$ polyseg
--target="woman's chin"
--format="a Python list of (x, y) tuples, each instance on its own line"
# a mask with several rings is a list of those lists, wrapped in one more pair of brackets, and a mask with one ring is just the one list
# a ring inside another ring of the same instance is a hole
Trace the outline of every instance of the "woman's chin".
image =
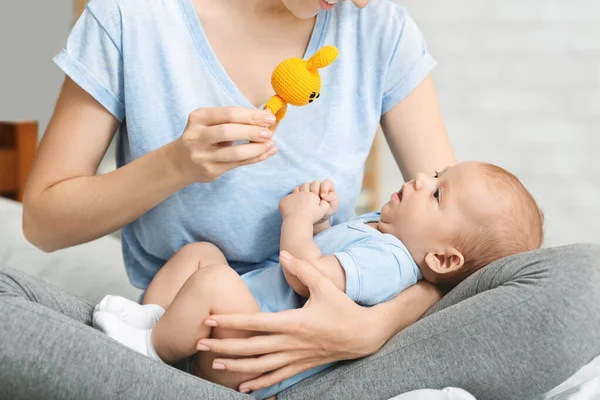
[(309, 19), (313, 18), (321, 11), (320, 4), (320, 0), (313, 0), (309, 2), (305, 0), (283, 0), (283, 2), (286, 7), (296, 18), (303, 19)]
[(299, 19), (306, 20), (314, 18), (319, 12), (319, 10), (301, 10), (297, 11), (292, 11), (295, 17)]

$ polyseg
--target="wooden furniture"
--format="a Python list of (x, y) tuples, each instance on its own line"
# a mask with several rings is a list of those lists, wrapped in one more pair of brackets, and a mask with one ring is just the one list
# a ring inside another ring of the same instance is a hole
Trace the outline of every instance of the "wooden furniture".
[(379, 142), (381, 139), (381, 132), (378, 131), (376, 135), (370, 152), (365, 164), (364, 174), (362, 188), (356, 207), (356, 213), (359, 214), (375, 211), (379, 209), (379, 200), (378, 196), (379, 190), (379, 168), (378, 164), (379, 154)]
[(22, 201), (25, 184), (31, 168), (35, 154), (37, 143), (38, 127), (38, 123), (34, 121), (12, 122), (0, 122), (0, 196), (12, 198), (18, 201)]
[(86, 0), (75, 0), (75, 19), (79, 18), (79, 17), (83, 11), (87, 2)]

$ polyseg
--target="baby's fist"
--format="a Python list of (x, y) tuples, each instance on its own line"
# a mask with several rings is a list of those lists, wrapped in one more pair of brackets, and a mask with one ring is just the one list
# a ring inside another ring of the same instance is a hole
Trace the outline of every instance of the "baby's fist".
[(339, 197), (335, 189), (334, 183), (331, 180), (327, 179), (321, 183), (319, 193), (321, 199), (327, 201), (329, 204), (330, 209), (326, 218), (327, 219), (336, 214), (339, 208), (340, 202)]
[(287, 218), (293, 215), (305, 215), (310, 218), (313, 224), (322, 219), (328, 209), (327, 202), (321, 200), (318, 195), (309, 191), (300, 191), (296, 188), (292, 193), (284, 197), (279, 203), (279, 208), (282, 218)]
[(298, 187), (293, 190), (293, 193), (302, 192), (310, 192), (316, 194), (321, 200), (321, 206), (326, 205), (326, 212), (315, 224), (319, 224), (329, 220), (332, 216), (336, 214), (339, 208), (340, 201), (335, 189), (335, 184), (329, 179), (324, 180), (323, 182), (316, 180), (309, 183), (307, 182)]

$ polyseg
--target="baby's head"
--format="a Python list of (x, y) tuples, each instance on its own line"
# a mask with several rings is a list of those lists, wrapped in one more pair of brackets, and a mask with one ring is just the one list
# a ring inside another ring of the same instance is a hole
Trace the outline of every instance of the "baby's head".
[(464, 162), (445, 169), (434, 177), (419, 173), (412, 181), (404, 184), (399, 192), (393, 193), (390, 201), (382, 207), (379, 231), (395, 235), (406, 245), (426, 280), (446, 286), (454, 286), (475, 271), (492, 262), (503, 257), (540, 248), (543, 238), (543, 215), (533, 197), (516, 177), (500, 167), (480, 162)]

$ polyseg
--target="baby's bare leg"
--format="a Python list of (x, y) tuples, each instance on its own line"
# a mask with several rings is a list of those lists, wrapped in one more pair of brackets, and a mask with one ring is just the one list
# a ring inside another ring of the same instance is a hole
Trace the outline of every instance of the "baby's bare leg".
[(123, 329), (111, 329), (115, 322), (109, 314), (116, 316), (117, 320), (137, 329), (151, 329), (162, 315), (186, 280), (195, 272), (206, 265), (227, 263), (220, 249), (210, 243), (202, 242), (189, 244), (181, 248), (159, 271), (151, 283), (145, 295), (143, 306), (120, 296), (107, 296), (95, 307), (94, 315), (99, 324), (98, 328), (125, 344), (126, 341), (119, 332)]
[(228, 264), (222, 252), (213, 244), (206, 242), (199, 242), (186, 245), (179, 250), (159, 271), (153, 279), (146, 292), (144, 297), (143, 304), (157, 304), (166, 309), (168, 308), (178, 292), (187, 280), (191, 276), (200, 269), (206, 266), (216, 264)]
[[(203, 323), (210, 314), (251, 313), (261, 311), (251, 293), (238, 274), (226, 264), (214, 264), (202, 268), (192, 274), (179, 291), (164, 315), (157, 323), (152, 332), (152, 343), (155, 350), (162, 360), (168, 363), (172, 363), (197, 353), (196, 346), (199, 339), (207, 337), (248, 337), (254, 334), (242, 331), (211, 328)], [(256, 376), (258, 374), (243, 374), (226, 371), (216, 371), (211, 368), (212, 360), (218, 356), (223, 356), (210, 352), (200, 352), (196, 354), (195, 368), (195, 374), (201, 377), (234, 389), (241, 383)]]

